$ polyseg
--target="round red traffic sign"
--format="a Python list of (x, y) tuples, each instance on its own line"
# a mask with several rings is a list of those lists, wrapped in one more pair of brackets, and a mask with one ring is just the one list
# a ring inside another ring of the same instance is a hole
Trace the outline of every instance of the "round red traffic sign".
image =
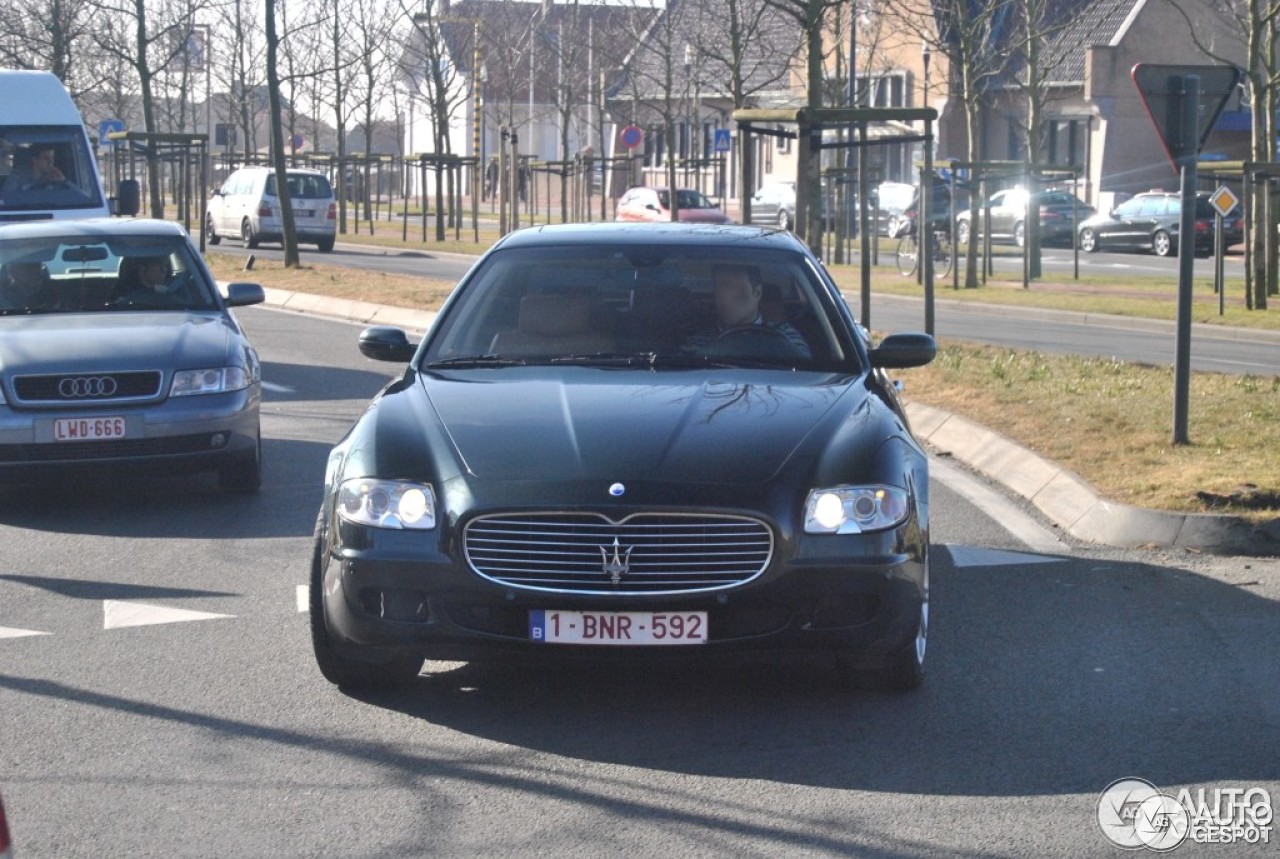
[(633, 149), (642, 143), (643, 135), (641, 129), (633, 125), (628, 125), (621, 132), (620, 139), (623, 145), (628, 149)]

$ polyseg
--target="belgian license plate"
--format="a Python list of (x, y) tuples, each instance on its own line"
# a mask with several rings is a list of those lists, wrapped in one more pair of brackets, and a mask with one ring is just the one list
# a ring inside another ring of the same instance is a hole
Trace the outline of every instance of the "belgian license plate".
[(620, 645), (637, 646), (706, 644), (707, 638), (707, 612), (584, 612), (549, 610), (531, 610), (530, 615), (530, 636), (533, 641), (550, 643), (594, 645)]
[(83, 418), (55, 419), (53, 427), (53, 437), (56, 442), (66, 442), (87, 441), (124, 438), (126, 434), (126, 422), (124, 417), (99, 417), (95, 418)]
[(312, 210), (299, 209), (295, 211), (295, 215), (302, 218), (310, 218), (313, 214)]

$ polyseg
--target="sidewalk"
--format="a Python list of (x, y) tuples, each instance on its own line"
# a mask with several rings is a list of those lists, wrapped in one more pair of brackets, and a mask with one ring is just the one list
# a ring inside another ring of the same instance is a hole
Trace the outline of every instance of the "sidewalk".
[[(1177, 548), (1232, 555), (1280, 555), (1280, 517), (1259, 527), (1233, 515), (1182, 513), (1145, 509), (1108, 501), (1078, 476), (992, 430), (949, 412), (920, 403), (907, 403), (907, 411), (917, 437), (937, 454), (951, 457), (1029, 501), (1051, 521), (1078, 540), (1123, 548)], [(267, 305), (282, 309), (378, 325), (393, 325), (419, 334), (427, 332), (436, 317), (435, 311), (416, 310), (276, 289), (265, 289)], [(1118, 328), (1150, 327), (1155, 330), (1172, 330), (1172, 322), (1028, 308), (1005, 308), (1012, 314), (1113, 325)], [(1234, 339), (1280, 341), (1280, 332), (1202, 325), (1205, 334)], [(974, 309), (973, 304), (938, 301), (959, 312)], [(892, 297), (903, 302), (921, 299)]]

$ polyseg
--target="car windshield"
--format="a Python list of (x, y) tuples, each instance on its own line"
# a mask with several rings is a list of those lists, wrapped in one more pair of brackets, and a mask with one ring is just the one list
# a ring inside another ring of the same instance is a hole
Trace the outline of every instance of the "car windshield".
[[(323, 175), (307, 174), (295, 174), (291, 173), (286, 176), (291, 199), (326, 199), (333, 196), (332, 188), (328, 180)], [(265, 193), (271, 196), (278, 196), (276, 178), (274, 174), (267, 177)]]
[(69, 236), (38, 238), (0, 239), (0, 315), (116, 312), (138, 310), (195, 311), (218, 309), (213, 289), (185, 238), (178, 236)]
[[(714, 204), (703, 194), (695, 190), (683, 189), (676, 192), (679, 209), (705, 209), (714, 208)], [(669, 192), (661, 189), (658, 193), (660, 205), (664, 208), (670, 208), (670, 199)]]
[(0, 126), (0, 211), (28, 210), (35, 208), (52, 210), (102, 207), (102, 193), (97, 184), (92, 164), (92, 156), (87, 147), (82, 128), (75, 126)]
[(494, 252), (464, 284), (431, 335), (424, 357), (425, 368), (471, 366), (497, 367), (545, 363), (579, 363), (622, 368), (736, 366), (807, 368), (848, 372), (855, 353), (846, 324), (833, 305), (832, 293), (803, 254), (787, 250), (705, 246), (616, 246), (602, 245), (507, 249)]

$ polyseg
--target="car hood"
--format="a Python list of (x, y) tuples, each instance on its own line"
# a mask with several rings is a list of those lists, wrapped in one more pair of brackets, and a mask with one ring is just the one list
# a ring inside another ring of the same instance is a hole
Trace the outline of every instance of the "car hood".
[[(617, 371), (575, 368), (535, 380), (507, 370), (484, 374), (495, 380), (482, 383), (435, 376), (425, 377), (423, 383), (430, 405), (466, 471), (487, 480), (636, 480), (744, 484), (762, 483), (775, 476), (840, 400), (846, 400), (841, 414), (857, 406), (849, 398), (867, 397), (865, 387), (851, 384), (852, 377), (817, 374), (760, 373), (754, 380), (719, 380), (677, 372), (653, 374), (635, 370), (636, 383), (621, 380)], [(782, 375), (797, 381), (777, 381)]]
[(89, 314), (49, 314), (25, 316), (0, 316), (0, 367), (7, 375), (116, 370), (189, 369), (227, 365), (231, 343), (236, 333), (230, 321), (216, 312), (188, 313), (164, 312), (104, 312)]

